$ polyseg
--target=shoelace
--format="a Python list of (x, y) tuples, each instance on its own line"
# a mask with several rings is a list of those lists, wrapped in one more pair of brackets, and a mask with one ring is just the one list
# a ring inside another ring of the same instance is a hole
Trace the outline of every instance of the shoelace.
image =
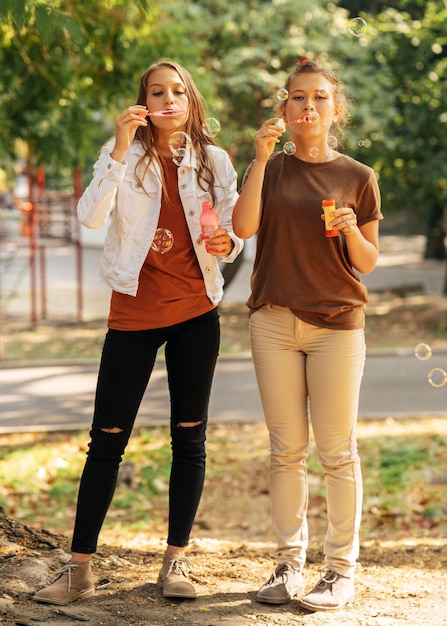
[(330, 585), (336, 582), (339, 576), (337, 573), (331, 570), (327, 570), (323, 573), (322, 574), (321, 579), (317, 585), (317, 587), (322, 588), (328, 587)]
[[(289, 563), (284, 563), (278, 567), (272, 575), (270, 579), (266, 584), (265, 586), (267, 586), (271, 584), (276, 580), (282, 578), (283, 576), (287, 577), (290, 573), (295, 571), (295, 567), (294, 569)], [(285, 583), (287, 581), (283, 581), (285, 585)]]
[(171, 561), (168, 569), (167, 576), (174, 570), (174, 573), (187, 577), (189, 572), (192, 567), (190, 560), (185, 557), (180, 558)]
[(273, 578), (279, 578), (284, 575), (287, 575), (291, 567), (289, 564), (285, 563), (279, 567), (275, 572), (273, 576), (275, 577)]
[(55, 573), (54, 580), (53, 578), (52, 583), (59, 579), (63, 574), (68, 574), (68, 591), (69, 593), (71, 589), (72, 577), (72, 570), (76, 570), (78, 566), (77, 564), (72, 563), (68, 563), (63, 569)]

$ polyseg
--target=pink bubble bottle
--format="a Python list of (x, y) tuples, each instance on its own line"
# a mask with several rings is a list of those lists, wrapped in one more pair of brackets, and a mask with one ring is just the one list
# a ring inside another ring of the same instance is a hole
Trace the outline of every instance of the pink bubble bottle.
[(220, 228), (219, 216), (214, 210), (210, 201), (207, 200), (202, 202), (202, 211), (200, 217), (200, 221), (203, 238), (206, 239), (216, 231)]

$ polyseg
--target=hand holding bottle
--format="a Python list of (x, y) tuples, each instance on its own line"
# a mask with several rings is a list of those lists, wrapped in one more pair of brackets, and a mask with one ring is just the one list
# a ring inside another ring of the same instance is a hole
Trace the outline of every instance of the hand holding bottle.
[(326, 237), (331, 237), (338, 236), (339, 232), (342, 232), (346, 237), (356, 233), (358, 231), (357, 222), (357, 216), (352, 206), (347, 206), (336, 209), (335, 200), (331, 198), (322, 200), (322, 205), (323, 211), (322, 218), (325, 222), (325, 230)]
[(208, 253), (217, 256), (227, 256), (231, 251), (234, 244), (225, 228), (221, 228), (218, 214), (214, 210), (209, 200), (202, 202), (202, 210), (200, 220), (202, 233), (199, 238), (199, 242), (204, 241)]

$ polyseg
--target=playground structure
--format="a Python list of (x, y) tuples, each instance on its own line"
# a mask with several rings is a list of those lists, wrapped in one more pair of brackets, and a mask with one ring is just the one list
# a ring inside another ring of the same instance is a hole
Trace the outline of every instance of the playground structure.
[(46, 190), (44, 173), (41, 169), (35, 179), (28, 177), (28, 197), (24, 199), (11, 195), (12, 202), (0, 202), (0, 318), (7, 314), (9, 301), (14, 298), (18, 287), (24, 280), (29, 279), (29, 322), (32, 327), (39, 321), (47, 319), (47, 281), (46, 256), (48, 247), (75, 246), (76, 297), (76, 319), (80, 322), (83, 316), (82, 265), (82, 246), (80, 232), (80, 225), (76, 217), (76, 207), (81, 191), (80, 177), (76, 175), (71, 189), (63, 191)]
[[(75, 321), (80, 323), (106, 316), (109, 304), (110, 290), (99, 278), (99, 258), (108, 226), (92, 231), (81, 226), (76, 215), (76, 207), (80, 192), (80, 185), (64, 191), (42, 190), (35, 194), (35, 201), (21, 200), (6, 208), (0, 197), (0, 319), (18, 319), (29, 313), (29, 324), (34, 327), (42, 321)], [(234, 263), (220, 263), (227, 291), (243, 265), (248, 253), (248, 262), (253, 259), (254, 249), (250, 252), (255, 242), (247, 242), (244, 254), (240, 254)]]

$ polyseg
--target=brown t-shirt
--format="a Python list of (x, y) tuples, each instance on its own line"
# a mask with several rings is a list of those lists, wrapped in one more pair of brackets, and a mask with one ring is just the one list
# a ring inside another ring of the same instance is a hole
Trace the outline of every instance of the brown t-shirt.
[(140, 273), (138, 290), (135, 297), (113, 291), (108, 322), (108, 327), (117, 330), (145, 330), (165, 327), (182, 322), (205, 313), (215, 307), (207, 297), (202, 274), (193, 247), (178, 189), (177, 166), (169, 159), (165, 159), (163, 163), (169, 197), (169, 203), (163, 193), (158, 227), (168, 229), (173, 235), (173, 244), (171, 249), (162, 254), (150, 248)]
[(355, 210), (358, 226), (383, 218), (380, 209), (380, 194), (376, 177), (372, 169), (343, 154), (326, 163), (310, 163), (276, 152), (267, 163), (262, 194), (262, 216), (257, 238), (257, 250), (251, 282), (252, 292), (247, 304), (252, 312), (266, 304), (274, 304), (291, 309), (297, 317), (316, 326), (335, 329), (357, 329), (365, 327), (364, 309), (367, 302), (367, 290), (351, 266), (343, 234), (327, 239), (324, 223), (321, 219), (323, 199), (334, 198), (337, 207), (350, 206)]

